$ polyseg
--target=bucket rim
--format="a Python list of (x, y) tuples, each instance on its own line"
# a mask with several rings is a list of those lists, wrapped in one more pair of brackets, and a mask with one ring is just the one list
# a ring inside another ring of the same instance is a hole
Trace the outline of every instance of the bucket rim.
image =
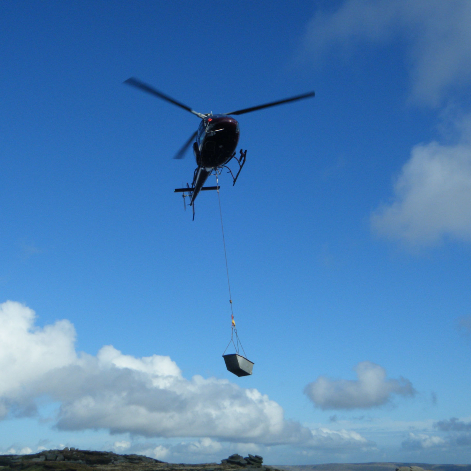
[(253, 365), (255, 363), (253, 362), (242, 355), (241, 355), (237, 353), (234, 353), (230, 354), (222, 355), (223, 358), (233, 356), (238, 356), (244, 359)]

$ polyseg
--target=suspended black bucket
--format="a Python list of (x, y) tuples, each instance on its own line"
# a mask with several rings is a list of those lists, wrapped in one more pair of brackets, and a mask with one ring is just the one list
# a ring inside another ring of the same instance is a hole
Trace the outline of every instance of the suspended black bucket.
[[(252, 375), (252, 372), (254, 363), (249, 360), (245, 357), (239, 354), (239, 348), (241, 348), (245, 356), (245, 352), (238, 336), (233, 315), (232, 316), (232, 328), (231, 339), (226, 349), (223, 353), (223, 357), (226, 365), (227, 370), (239, 377), (244, 376)], [(232, 354), (224, 354), (231, 343), (234, 345), (236, 353)], [(234, 340), (234, 333), (236, 338), (236, 343)]]
[(227, 370), (239, 377), (251, 375), (254, 363), (242, 356), (236, 353), (237, 354), (231, 354), (223, 355)]

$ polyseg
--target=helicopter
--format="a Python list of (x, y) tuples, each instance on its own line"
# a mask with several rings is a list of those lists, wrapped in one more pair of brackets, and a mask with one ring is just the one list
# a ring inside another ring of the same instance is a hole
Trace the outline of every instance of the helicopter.
[[(193, 209), (193, 220), (195, 215), (194, 201), (201, 190), (218, 190), (220, 186), (203, 186), (207, 179), (214, 171), (217, 175), (223, 168), (227, 168), (233, 179), (234, 186), (246, 160), (246, 151), (240, 150), (240, 155), (236, 158), (236, 149), (240, 134), (238, 121), (232, 117), (266, 108), (315, 96), (314, 91), (289, 98), (268, 103), (227, 113), (217, 114), (209, 113), (203, 114), (159, 91), (152, 86), (145, 83), (136, 78), (132, 77), (124, 81), (124, 83), (142, 90), (177, 106), (199, 117), (201, 121), (197, 129), (184, 144), (176, 154), (173, 159), (181, 159), (192, 144), (194, 154), (196, 159), (197, 167), (194, 172), (192, 184), (184, 188), (178, 188), (173, 191), (182, 193), (186, 208), (185, 197), (190, 197), (190, 205)], [(233, 158), (238, 163), (239, 167), (235, 177), (232, 171), (227, 165)]]

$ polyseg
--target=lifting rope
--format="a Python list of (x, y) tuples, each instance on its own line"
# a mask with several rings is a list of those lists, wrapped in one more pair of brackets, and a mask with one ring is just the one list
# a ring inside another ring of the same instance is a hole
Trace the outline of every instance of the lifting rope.
[[(238, 336), (234, 317), (233, 312), (233, 308), (229, 274), (227, 256), (223, 223), (221, 204), (219, 189), (218, 177), (218, 173), (216, 171), (216, 186), (218, 197), (221, 226), (223, 243), (225, 259), (227, 279), (228, 283), (229, 297), (229, 301), (231, 309), (231, 339), (229, 343), (223, 353), (223, 356), (231, 343), (234, 345), (237, 354), (239, 354), (239, 346), (241, 347), (245, 357), (246, 353)], [(234, 342), (234, 334), (235, 332), (236, 342)]]

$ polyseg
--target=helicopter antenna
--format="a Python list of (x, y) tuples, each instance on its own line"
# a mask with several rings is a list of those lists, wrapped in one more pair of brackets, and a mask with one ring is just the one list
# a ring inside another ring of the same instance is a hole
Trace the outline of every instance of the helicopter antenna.
[[(186, 212), (186, 197), (188, 196), (184, 191), (182, 194), (184, 205), (184, 209)], [(182, 182), (182, 186), (183, 188), (183, 184)], [(187, 186), (188, 188), (188, 183)]]

